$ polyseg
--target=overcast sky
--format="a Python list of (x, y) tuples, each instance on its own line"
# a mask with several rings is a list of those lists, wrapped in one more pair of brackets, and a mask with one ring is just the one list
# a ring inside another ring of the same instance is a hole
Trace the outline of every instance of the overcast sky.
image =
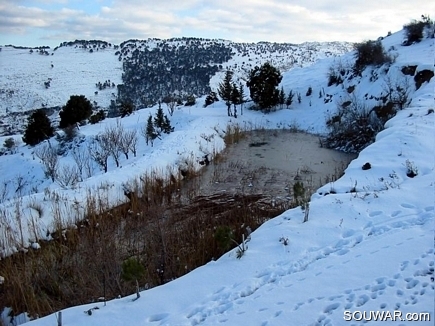
[(128, 39), (187, 37), (220, 38), (240, 42), (254, 42), (263, 41), (301, 43), (307, 41), (345, 41), (358, 42), (386, 35), (388, 31), (396, 32), (413, 19), (419, 19), (423, 13), (432, 17), (435, 12), (435, 1), (420, 0), (268, 0), (81, 0), (0, 0), (0, 45), (11, 44), (25, 46), (34, 46), (47, 45), (54, 47), (65, 41), (80, 39), (98, 39), (118, 44)]

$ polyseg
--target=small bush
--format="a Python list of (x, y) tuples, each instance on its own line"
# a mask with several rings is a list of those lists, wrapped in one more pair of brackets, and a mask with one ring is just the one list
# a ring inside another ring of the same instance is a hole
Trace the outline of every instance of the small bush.
[(312, 88), (313, 87), (309, 86), (307, 92), (306, 91), (306, 96), (310, 96), (312, 93)]
[(122, 263), (122, 272), (121, 277), (124, 281), (129, 282), (139, 279), (145, 274), (145, 269), (144, 267), (137, 259), (133, 258), (129, 258)]
[(341, 150), (347, 152), (359, 152), (373, 142), (377, 133), (383, 129), (383, 123), (376, 115), (371, 113), (374, 110), (369, 110), (364, 103), (359, 100), (353, 94), (349, 101), (343, 102), (347, 105), (339, 105), (338, 112), (333, 118), (330, 118), (326, 121), (329, 132), (325, 140), (325, 145), (330, 148)]
[(343, 83), (345, 75), (347, 74), (348, 69), (346, 69), (345, 65), (340, 60), (338, 61), (334, 61), (334, 62), (329, 68), (327, 76), (328, 80), (328, 86), (337, 85), (339, 85)]
[(412, 161), (406, 160), (406, 166), (407, 170), (406, 175), (411, 178), (413, 178), (418, 175), (418, 169)]
[(228, 226), (218, 226), (214, 234), (214, 237), (216, 241), (219, 248), (224, 252), (228, 250), (231, 247), (233, 234), (230, 227)]
[(194, 95), (189, 95), (186, 100), (185, 106), (192, 106), (196, 104), (196, 99)]
[(359, 75), (366, 67), (371, 65), (378, 66), (388, 63), (389, 64), (393, 62), (393, 58), (386, 53), (380, 40), (374, 41), (369, 40), (361, 43), (356, 43), (355, 48), (356, 52), (355, 57), (354, 71)]
[(95, 124), (105, 119), (105, 112), (103, 110), (99, 110), (99, 111), (95, 113), (91, 116), (90, 115), (89, 121), (91, 124)]
[(6, 138), (3, 145), (7, 150), (12, 150), (16, 145), (14, 138), (10, 137), (8, 138)]
[(422, 15), (422, 16), (421, 20), (417, 21), (418, 20), (414, 20), (407, 24), (403, 26), (406, 34), (406, 39), (403, 43), (403, 45), (408, 46), (414, 43), (420, 42), (423, 38), (424, 36), (424, 32), (425, 28), (427, 28), (431, 29), (433, 25), (433, 23), (429, 17), (427, 16)]
[(211, 91), (206, 97), (204, 107), (206, 107), (214, 103), (215, 102), (219, 101), (218, 97), (217, 96), (216, 92)]

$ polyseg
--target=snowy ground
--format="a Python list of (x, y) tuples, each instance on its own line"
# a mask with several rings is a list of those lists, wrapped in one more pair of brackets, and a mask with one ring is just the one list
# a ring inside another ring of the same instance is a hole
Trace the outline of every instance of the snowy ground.
[[(392, 315), (386, 322), (372, 321), (377, 325), (434, 325), (434, 156), (434, 113), (428, 114), (429, 109), (434, 109), (434, 78), (412, 94), (412, 103), (386, 124), (386, 129), (377, 135), (376, 142), (361, 152), (349, 166), (340, 180), (322, 187), (311, 198), (309, 221), (302, 224), (303, 214), (300, 208), (292, 209), (266, 223), (253, 233), (246, 244), (248, 249), (239, 260), (234, 250), (170, 283), (142, 292), (139, 300), (133, 301), (134, 295), (106, 302), (70, 308), (62, 311), (63, 325), (352, 325), (364, 325), (361, 314), (379, 311)], [(79, 198), (85, 187), (97, 187), (104, 182), (109, 182), (110, 196), (116, 197), (123, 182), (143, 171), (141, 166), (158, 167), (179, 162), (180, 154), (200, 157), (204, 152), (222, 148), (223, 142), (214, 129), (224, 129), (229, 120), (224, 105), (219, 102), (204, 110), (200, 103), (195, 107), (182, 109), (174, 113), (175, 132), (156, 143), (153, 148), (143, 146), (137, 158), (121, 163), (129, 168), (110, 167), (107, 175), (99, 173), (75, 189), (62, 190), (54, 185), (43, 183), (40, 188), (49, 187), (66, 199)], [(241, 124), (274, 128), (297, 124), (302, 129), (317, 133), (325, 132), (325, 119), (347, 93), (342, 87), (327, 87), (326, 73), (333, 59), (326, 59), (310, 67), (291, 71), (285, 74), (282, 83), (286, 92), (292, 89), (302, 94), (302, 103), (294, 103), (291, 110), (283, 110), (267, 115), (248, 111), (236, 121)], [(384, 39), (384, 48), (395, 47), (398, 58), (387, 74), (393, 78), (404, 78), (399, 71), (403, 65), (416, 64), (418, 70), (433, 69), (434, 45), (433, 38), (409, 47), (401, 47), (402, 33)], [(362, 96), (366, 93), (378, 96), (386, 79), (371, 82), (368, 71), (356, 84), (356, 93)], [(10, 156), (9, 166), (18, 166), (36, 171), (41, 168), (31, 157), (30, 149), (20, 148), (22, 155)], [(140, 121), (144, 122), (149, 111), (143, 110), (123, 120), (126, 128), (132, 128)], [(430, 313), (430, 322), (405, 321), (407, 313)], [(97, 126), (90, 126), (80, 129), (84, 135), (93, 135), (114, 121), (106, 121)], [(56, 315), (51, 315), (29, 323), (43, 326), (56, 324)], [(406, 161), (418, 169), (418, 175), (412, 179), (406, 176)], [(321, 89), (335, 98), (327, 105), (318, 95)], [(216, 134), (213, 143), (206, 142), (200, 134)], [(51, 225), (48, 214), (42, 220), (41, 228)], [(2, 164), (1, 174), (13, 176), (11, 171)], [(2, 209), (6, 211), (15, 207), (12, 203), (4, 203)], [(364, 171), (360, 167), (368, 161), (373, 168)], [(314, 94), (307, 99), (305, 92), (310, 85)], [(42, 194), (34, 194), (33, 199), (44, 203)], [(351, 321), (345, 320), (347, 313), (356, 317)], [(91, 316), (83, 312), (96, 307)], [(350, 61), (349, 54), (341, 60)], [(349, 192), (354, 186), (357, 192)], [(400, 311), (402, 320), (397, 319)]]

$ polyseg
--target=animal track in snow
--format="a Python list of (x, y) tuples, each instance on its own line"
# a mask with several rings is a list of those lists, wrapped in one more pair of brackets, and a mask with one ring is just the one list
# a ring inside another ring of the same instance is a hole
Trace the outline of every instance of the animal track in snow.
[(340, 303), (336, 303), (338, 302), (334, 303), (333, 303), (324, 308), (323, 312), (327, 314), (330, 314), (340, 306)]
[(404, 208), (413, 209), (411, 208), (416, 208), (414, 205), (406, 203), (402, 203), (400, 206)]
[(150, 316), (148, 319), (149, 322), (157, 322), (162, 320), (168, 317), (170, 315), (167, 313), (162, 313), (158, 314), (155, 314)]
[(402, 213), (400, 210), (396, 210), (398, 211), (395, 211), (391, 213), (391, 217), (395, 217)]
[(374, 211), (370, 213), (369, 212), (369, 217), (374, 217), (382, 214), (384, 212), (380, 211)]

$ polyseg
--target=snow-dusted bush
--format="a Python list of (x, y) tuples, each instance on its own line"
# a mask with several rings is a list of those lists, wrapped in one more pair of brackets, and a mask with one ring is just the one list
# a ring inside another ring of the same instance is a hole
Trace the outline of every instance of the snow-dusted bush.
[(362, 72), (366, 67), (371, 65), (378, 66), (385, 64), (389, 64), (393, 62), (393, 58), (386, 53), (380, 40), (374, 41), (371, 40), (355, 44), (355, 48), (356, 52), (355, 57), (354, 71), (358, 74)]
[(421, 20), (413, 20), (409, 23), (403, 26), (405, 31), (406, 36), (406, 40), (404, 40), (403, 45), (408, 46), (414, 43), (419, 42), (424, 38), (424, 34), (425, 28), (428, 32), (427, 35), (433, 37), (433, 28), (434, 24), (430, 17), (422, 15)]

